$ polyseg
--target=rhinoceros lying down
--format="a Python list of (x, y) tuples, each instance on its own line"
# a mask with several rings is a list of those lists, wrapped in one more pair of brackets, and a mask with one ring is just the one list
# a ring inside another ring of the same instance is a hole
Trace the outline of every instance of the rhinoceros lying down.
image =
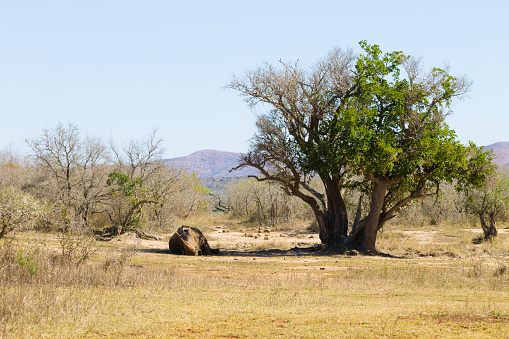
[(206, 255), (219, 254), (219, 249), (211, 249), (205, 237), (199, 229), (194, 227), (186, 226), (181, 226), (172, 236), (169, 241), (169, 248), (171, 252), (176, 254), (195, 255)]

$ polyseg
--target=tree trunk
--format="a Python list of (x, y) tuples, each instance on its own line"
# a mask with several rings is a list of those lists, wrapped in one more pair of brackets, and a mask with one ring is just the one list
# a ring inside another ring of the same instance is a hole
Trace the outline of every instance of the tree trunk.
[(115, 235), (119, 235), (122, 233), (126, 231), (126, 226), (129, 220), (129, 219), (135, 210), (140, 207), (144, 204), (148, 203), (153, 204), (157, 203), (156, 201), (146, 200), (141, 200), (132, 207), (118, 229), (117, 234)]
[(495, 225), (495, 218), (490, 215), (489, 221), (490, 219), (490, 225), (488, 226), (484, 218), (484, 217), (483, 213), (479, 214), (480, 218), (481, 226), (483, 230), (484, 234), (484, 239), (486, 240), (490, 240), (497, 236), (498, 232)]
[(495, 216), (494, 214), (490, 214), (489, 216), (490, 222), (490, 239), (493, 239), (496, 235), (497, 237), (498, 233), (497, 229), (495, 225), (496, 221), (495, 220)]
[(8, 225), (6, 224), (2, 224), (2, 227), (0, 231), (0, 239), (4, 237), (7, 234), (8, 230)]
[(373, 190), (371, 194), (371, 201), (370, 210), (368, 215), (364, 221), (364, 229), (363, 236), (361, 244), (361, 249), (367, 251), (376, 251), (376, 238), (379, 227), (380, 216), (384, 202), (387, 189), (389, 185), (389, 181), (381, 179), (383, 180), (375, 180)]
[(163, 239), (163, 237), (161, 236), (147, 233), (137, 228), (134, 228), (134, 232), (135, 232), (138, 238), (140, 238), (150, 240), (159, 240), (159, 241)]
[(321, 226), (320, 240), (329, 247), (341, 245), (343, 243), (343, 239), (347, 236), (348, 226), (348, 217), (345, 203), (338, 184), (335, 180), (324, 180), (323, 182), (325, 187), (327, 200), (327, 208), (323, 216), (323, 229)]

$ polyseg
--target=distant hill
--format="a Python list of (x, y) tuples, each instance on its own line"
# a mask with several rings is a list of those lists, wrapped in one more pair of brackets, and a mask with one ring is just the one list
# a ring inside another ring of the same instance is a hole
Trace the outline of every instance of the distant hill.
[(495, 156), (494, 163), (500, 167), (507, 166), (509, 166), (509, 142), (498, 142), (496, 143), (491, 145), (485, 146), (486, 151), (487, 150), (493, 150), (495, 154)]
[(218, 177), (237, 177), (242, 176), (255, 175), (258, 173), (255, 169), (249, 168), (245, 168), (240, 170), (229, 172), (233, 167), (237, 167), (241, 153), (227, 152), (212, 150), (202, 150), (191, 154), (191, 155), (163, 160), (166, 164), (173, 167), (180, 168), (193, 172), (197, 172), (199, 177), (203, 178)]
[[(229, 172), (229, 170), (238, 165), (239, 160), (241, 153), (228, 152), (213, 150), (202, 150), (191, 154), (191, 155), (163, 160), (166, 164), (177, 168), (181, 168), (193, 172), (197, 172), (199, 177), (206, 178), (241, 177), (258, 174), (257, 170), (248, 167), (240, 170)], [(499, 166), (509, 166), (509, 142), (498, 142), (492, 145), (484, 146), (486, 150), (493, 150), (495, 154), (495, 158), (494, 162)]]

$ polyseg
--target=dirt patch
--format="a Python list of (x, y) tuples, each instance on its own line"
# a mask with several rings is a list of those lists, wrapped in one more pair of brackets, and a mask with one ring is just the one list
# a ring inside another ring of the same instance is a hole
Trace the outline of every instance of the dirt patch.
[(432, 243), (434, 238), (437, 233), (440, 233), (437, 231), (401, 231), (401, 233), (402, 233), (417, 240), (420, 244)]
[[(473, 233), (479, 233), (479, 234), (483, 232), (483, 230), (479, 228), (480, 229), (465, 229), (462, 231)], [(497, 228), (498, 233), (501, 234), (509, 234), (509, 229), (499, 229)]]
[[(293, 234), (289, 232), (268, 232), (264, 230), (260, 232), (230, 232), (226, 226), (217, 226), (211, 231), (204, 234), (211, 248), (219, 248), (222, 254), (241, 256), (275, 256), (288, 255), (286, 251), (296, 247), (306, 249), (321, 244), (318, 234)], [(135, 246), (139, 248), (141, 253), (170, 253), (168, 249), (168, 241), (172, 234), (163, 234), (164, 240), (148, 240), (137, 238), (135, 233), (127, 233), (112, 239), (111, 242), (126, 245)]]
[(287, 232), (274, 232), (265, 230), (261, 230), (257, 232), (230, 232), (226, 226), (218, 226), (211, 232), (205, 234), (211, 247), (227, 250), (249, 251), (275, 249), (289, 249), (295, 247), (304, 247), (316, 245), (321, 243), (318, 234), (298, 234)]

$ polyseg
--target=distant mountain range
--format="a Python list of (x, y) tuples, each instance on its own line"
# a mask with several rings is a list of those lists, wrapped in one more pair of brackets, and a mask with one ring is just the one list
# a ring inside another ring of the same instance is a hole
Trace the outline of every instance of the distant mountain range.
[[(227, 152), (212, 150), (201, 150), (186, 156), (168, 159), (164, 159), (165, 163), (173, 167), (180, 168), (193, 172), (197, 172), (199, 177), (204, 178), (235, 177), (252, 175), (256, 175), (258, 171), (252, 168), (244, 168), (240, 170), (229, 172), (232, 168), (238, 165), (241, 153)], [(493, 150), (495, 154), (494, 163), (500, 166), (509, 166), (509, 142), (498, 142), (491, 145), (485, 146), (485, 150)]]
[(498, 142), (493, 144), (485, 146), (486, 151), (487, 150), (493, 150), (495, 154), (495, 157), (493, 162), (500, 167), (505, 167), (509, 166), (509, 142)]
[(197, 172), (198, 176), (202, 178), (219, 177), (235, 177), (252, 175), (256, 175), (258, 171), (252, 168), (245, 168), (230, 172), (231, 169), (238, 166), (241, 153), (227, 152), (212, 150), (202, 150), (191, 154), (191, 155), (163, 160), (167, 165), (178, 168), (181, 168), (191, 172)]

